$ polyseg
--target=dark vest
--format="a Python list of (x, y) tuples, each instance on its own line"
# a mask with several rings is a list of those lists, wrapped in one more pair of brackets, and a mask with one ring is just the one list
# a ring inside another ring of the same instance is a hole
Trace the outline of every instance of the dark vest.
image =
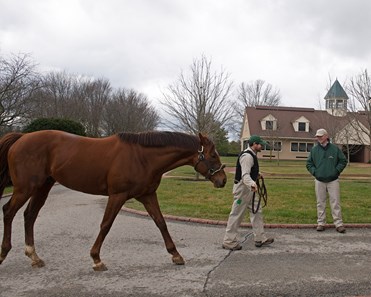
[(255, 182), (258, 178), (259, 170), (259, 166), (257, 156), (254, 154), (249, 150), (245, 150), (239, 154), (237, 161), (236, 168), (234, 183), (236, 184), (241, 180), (242, 176), (242, 171), (240, 162), (240, 158), (243, 154), (248, 153), (253, 157), (254, 161), (254, 163), (251, 169), (250, 174), (250, 176)]

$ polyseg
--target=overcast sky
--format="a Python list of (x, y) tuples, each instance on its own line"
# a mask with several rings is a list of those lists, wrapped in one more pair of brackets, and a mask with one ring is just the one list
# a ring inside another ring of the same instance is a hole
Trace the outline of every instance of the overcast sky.
[(72, 74), (79, 74), (108, 79), (113, 87), (130, 88), (145, 94), (154, 105), (158, 106), (157, 100), (168, 85), (177, 81), (181, 71), (187, 71), (194, 60), (204, 55), (211, 60), (213, 70), (227, 72), (236, 87), (241, 83), (262, 79), (279, 89), (282, 96), (282, 105), (319, 108), (328, 88), (329, 78), (338, 80), (342, 84), (365, 69), (371, 70), (371, 1), (367, 0), (131, 0), (0, 0), (0, 55), (5, 56), (11, 53), (29, 53), (41, 70), (63, 70)]

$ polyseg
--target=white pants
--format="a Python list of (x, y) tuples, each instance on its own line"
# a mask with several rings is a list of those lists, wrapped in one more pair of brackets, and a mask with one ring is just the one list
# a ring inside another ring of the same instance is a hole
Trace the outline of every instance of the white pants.
[[(252, 204), (253, 192), (249, 191), (241, 187), (234, 192), (234, 199), (228, 221), (224, 238), (223, 243), (224, 246), (232, 248), (236, 246), (241, 240), (238, 233), (238, 229), (243, 220), (248, 208), (250, 215), (250, 221), (252, 225), (252, 229), (254, 234), (254, 241), (263, 241), (267, 240), (264, 231), (264, 227), (262, 211), (261, 206), (255, 214), (252, 211)], [(256, 194), (254, 210), (256, 210), (258, 200), (258, 196)]]
[(322, 182), (315, 180), (315, 190), (317, 201), (317, 221), (318, 225), (326, 225), (326, 208), (327, 192), (329, 195), (329, 202), (331, 209), (333, 220), (335, 227), (338, 227), (343, 225), (341, 210), (340, 201), (340, 192), (339, 179), (328, 183)]

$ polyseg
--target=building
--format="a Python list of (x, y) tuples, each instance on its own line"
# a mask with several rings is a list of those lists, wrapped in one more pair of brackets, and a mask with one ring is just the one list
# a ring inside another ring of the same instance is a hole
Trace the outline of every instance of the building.
[[(241, 138), (241, 145), (244, 150), (247, 146), (248, 140), (251, 135), (261, 135), (269, 144), (264, 147), (259, 157), (263, 159), (272, 159), (291, 160), (306, 159), (311, 149), (315, 144), (315, 134), (317, 129), (321, 128), (325, 128), (328, 132), (332, 142), (338, 145), (348, 157), (349, 161), (354, 162), (370, 162), (371, 158), (370, 153), (370, 136), (366, 112), (347, 112), (348, 96), (337, 79), (324, 98), (325, 102), (326, 110), (316, 110), (312, 108), (287, 107), (267, 106), (246, 107), (244, 117)], [(356, 125), (362, 125), (363, 131), (358, 130)]]

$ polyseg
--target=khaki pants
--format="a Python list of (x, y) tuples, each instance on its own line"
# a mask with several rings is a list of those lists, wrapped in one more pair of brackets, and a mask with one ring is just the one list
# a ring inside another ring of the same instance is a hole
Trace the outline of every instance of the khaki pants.
[(326, 225), (326, 208), (327, 192), (329, 196), (329, 202), (334, 224), (336, 228), (343, 225), (341, 210), (340, 201), (340, 192), (339, 179), (328, 183), (322, 182), (315, 180), (315, 190), (317, 201), (317, 221), (318, 225)]
[[(264, 232), (264, 227), (262, 211), (261, 206), (255, 214), (252, 211), (252, 204), (253, 192), (246, 190), (246, 186), (242, 185), (240, 181), (240, 184), (234, 186), (234, 199), (228, 221), (224, 238), (223, 243), (224, 246), (232, 248), (236, 246), (241, 240), (238, 233), (238, 229), (243, 220), (247, 210), (249, 210), (250, 218), (251, 223), (255, 241), (264, 241), (267, 239)], [(256, 196), (255, 201), (254, 211), (257, 205), (258, 199)]]

